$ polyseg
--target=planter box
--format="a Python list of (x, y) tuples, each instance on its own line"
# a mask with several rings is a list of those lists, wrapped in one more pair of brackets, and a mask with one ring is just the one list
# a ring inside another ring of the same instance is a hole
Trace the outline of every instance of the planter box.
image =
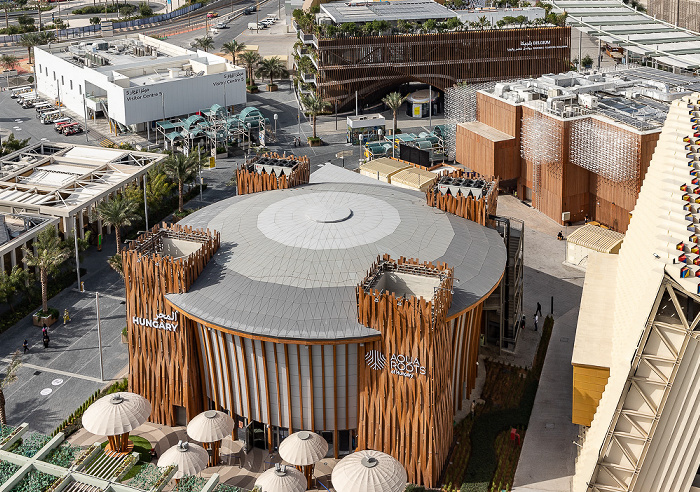
[(323, 144), (322, 140), (318, 139), (320, 140), (309, 140), (307, 141), (309, 145), (309, 146), (314, 147), (322, 146)]
[(127, 344), (128, 342), (128, 341), (127, 337), (123, 334), (121, 334), (121, 343), (123, 344)]
[(49, 316), (41, 317), (36, 314), (34, 314), (32, 318), (33, 321), (33, 325), (39, 327), (43, 327), (44, 323), (45, 323), (47, 327), (49, 327), (58, 320), (57, 319), (57, 318), (53, 316)]
[(273, 92), (278, 90), (278, 85), (276, 84), (269, 84), (267, 85), (267, 89), (269, 92)]
[(246, 88), (247, 92), (252, 93), (258, 93), (259, 91), (260, 90), (256, 87), (251, 89), (247, 88), (247, 90)]

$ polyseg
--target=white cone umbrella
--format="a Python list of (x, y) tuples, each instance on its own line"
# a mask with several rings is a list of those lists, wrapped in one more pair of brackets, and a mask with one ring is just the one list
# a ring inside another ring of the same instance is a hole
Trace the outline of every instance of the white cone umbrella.
[(234, 421), (230, 416), (221, 411), (209, 410), (198, 415), (191, 420), (187, 426), (187, 434), (190, 438), (199, 442), (208, 443), (219, 441), (226, 437), (227, 435), (231, 435), (234, 427)]
[(255, 482), (255, 486), (261, 488), (263, 492), (305, 492), (307, 483), (305, 477), (301, 472), (291, 466), (281, 466), (278, 464), (276, 468), (272, 468), (267, 470), (259, 476)]
[(148, 420), (151, 412), (151, 405), (149, 401), (138, 394), (127, 392), (121, 392), (108, 395), (94, 402), (84, 413), (82, 419), (82, 425), (88, 431), (99, 436), (114, 436), (128, 433)]
[(289, 464), (302, 466), (311, 465), (324, 458), (328, 450), (328, 443), (323, 437), (315, 433), (306, 431), (301, 431), (290, 435), (282, 441), (279, 447), (279, 453), (281, 458)]
[(170, 448), (163, 453), (159, 459), (157, 465), (159, 467), (166, 467), (172, 465), (177, 465), (178, 469), (173, 478), (178, 479), (186, 475), (195, 475), (206, 468), (209, 457), (207, 450), (196, 444), (180, 441), (178, 444)]
[(338, 462), (331, 473), (331, 481), (336, 492), (403, 492), (407, 484), (407, 473), (401, 464), (390, 455), (374, 450), (363, 450), (349, 455)]

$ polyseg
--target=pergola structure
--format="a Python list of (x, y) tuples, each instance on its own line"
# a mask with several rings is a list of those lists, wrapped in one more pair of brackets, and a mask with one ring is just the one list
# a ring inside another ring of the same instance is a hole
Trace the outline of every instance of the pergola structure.
[[(568, 13), (567, 24), (591, 36), (599, 38), (601, 42), (614, 44), (630, 52), (653, 60), (654, 67), (659, 64), (671, 67), (675, 70), (692, 71), (700, 70), (700, 38), (698, 34), (653, 17), (615, 0), (598, 0), (558, 1), (552, 1), (556, 11)], [(576, 39), (572, 39), (572, 45), (576, 45)]]
[(0, 158), (0, 211), (9, 213), (38, 214), (60, 218), (59, 231), (69, 234), (73, 229), (73, 219), (76, 219), (81, 238), (84, 237), (84, 227), (96, 219), (98, 231), (102, 229), (101, 221), (95, 217), (94, 209), (97, 205), (132, 183), (138, 183), (154, 163), (166, 157), (160, 154), (60, 143), (40, 142)]

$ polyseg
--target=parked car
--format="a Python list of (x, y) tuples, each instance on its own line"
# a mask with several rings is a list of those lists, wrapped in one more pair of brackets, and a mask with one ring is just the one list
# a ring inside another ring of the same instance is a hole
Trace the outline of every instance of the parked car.
[(249, 6), (244, 10), (244, 14), (246, 15), (250, 15), (255, 12), (256, 12), (256, 6)]
[(215, 12), (210, 12), (208, 13), (207, 14), (207, 18), (214, 18), (218, 17), (219, 14)]
[(220, 22), (213, 26), (217, 29), (223, 29), (227, 28), (227, 27), (226, 23), (222, 22)]

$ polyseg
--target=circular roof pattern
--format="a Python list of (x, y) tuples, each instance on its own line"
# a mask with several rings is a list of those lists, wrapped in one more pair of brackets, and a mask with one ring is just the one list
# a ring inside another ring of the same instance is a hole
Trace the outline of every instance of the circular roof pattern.
[(456, 282), (450, 315), (461, 312), (488, 294), (498, 282), (503, 272), (506, 256), (503, 240), (496, 231), (428, 206), (422, 193), (378, 184), (369, 179), (363, 184), (364, 177), (342, 170), (356, 181), (314, 183), (293, 189), (271, 191), (234, 197), (206, 207), (182, 220), (183, 225), (219, 231), (221, 235), (221, 247), (187, 293), (166, 296), (179, 310), (216, 325), (253, 335), (302, 340), (313, 339), (337, 340), (375, 336), (377, 332), (358, 323), (355, 290), (379, 255), (387, 254), (396, 259), (402, 256), (435, 263), (444, 262), (455, 269)]

